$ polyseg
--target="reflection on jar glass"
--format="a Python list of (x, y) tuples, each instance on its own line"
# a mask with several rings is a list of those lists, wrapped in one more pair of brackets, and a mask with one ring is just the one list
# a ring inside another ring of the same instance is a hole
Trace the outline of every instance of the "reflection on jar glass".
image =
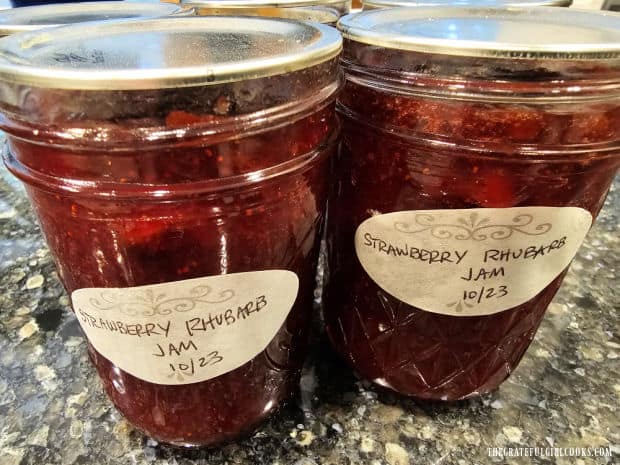
[[(4, 158), (9, 169), (23, 181), (80, 324), (89, 341), (89, 353), (110, 398), (130, 423), (157, 440), (183, 446), (210, 445), (227, 441), (251, 430), (287, 399), (297, 386), (312, 306), (316, 264), (326, 202), (330, 160), (338, 133), (333, 101), (340, 86), (337, 58), (342, 42), (334, 28), (262, 18), (191, 18), (99, 23), (88, 28), (66, 27), (57, 29), (54, 35), (33, 33), (5, 38), (0, 61), (1, 126), (8, 134), (9, 149)], [(144, 47), (125, 47), (136, 41)]]
[(342, 59), (347, 82), (337, 104), (343, 123), (342, 147), (335, 162), (337, 177), (330, 200), (327, 234), (328, 270), (324, 315), (329, 335), (336, 348), (363, 377), (406, 395), (439, 400), (461, 399), (493, 390), (517, 367), (585, 234), (601, 208), (620, 161), (620, 21), (616, 16), (563, 10), (425, 8), (375, 10), (343, 18), (338, 25), (346, 40)]

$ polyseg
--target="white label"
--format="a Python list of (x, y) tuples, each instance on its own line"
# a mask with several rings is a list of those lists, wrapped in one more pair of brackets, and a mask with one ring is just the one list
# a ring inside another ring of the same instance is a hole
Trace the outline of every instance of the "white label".
[(207, 380), (236, 369), (252, 359), (265, 349), (283, 324), (297, 297), (299, 282), (296, 273), (283, 270), (269, 270), (212, 276), (168, 283), (127, 288), (84, 288), (72, 292), (73, 307), (79, 322), (90, 342), (99, 353), (130, 374), (149, 382), (168, 385), (193, 383)]
[(517, 207), (473, 209), (404, 211), (374, 216), (360, 224), (355, 235), (356, 253), (365, 271), (385, 291), (410, 305), (434, 313), (458, 316), (488, 315), (512, 308), (530, 300), (540, 292), (570, 264), (592, 224), (592, 216), (588, 211), (575, 207)]

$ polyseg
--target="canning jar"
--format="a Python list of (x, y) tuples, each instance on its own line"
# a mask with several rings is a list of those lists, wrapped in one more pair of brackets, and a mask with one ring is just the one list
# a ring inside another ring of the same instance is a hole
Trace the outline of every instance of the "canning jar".
[(536, 7), (541, 6), (568, 7), (572, 4), (572, 0), (363, 0), (363, 9), (367, 10), (384, 8), (407, 7), (426, 7), (424, 8), (449, 6), (456, 7), (486, 7)]
[(0, 11), (0, 37), (20, 32), (37, 30), (45, 28), (99, 20), (151, 18), (178, 15), (188, 15), (194, 12), (190, 10), (186, 10), (176, 5), (168, 3), (130, 3), (126, 1), (108, 1), (106, 2), (87, 2), (31, 6)]
[(327, 234), (328, 264), (324, 316), (330, 338), (337, 349), (363, 377), (406, 395), (437, 400), (459, 400), (495, 389), (516, 367), (532, 339), (573, 258), (602, 205), (620, 162), (620, 18), (610, 14), (541, 9), (414, 8), (374, 10), (344, 17), (338, 25), (345, 39), (342, 62), (347, 82), (336, 106), (343, 119), (343, 134), (329, 206)]
[(26, 33), (7, 37), (0, 46), (0, 127), (7, 132), (9, 148), (4, 162), (23, 182), (79, 322), (89, 342), (89, 353), (110, 399), (130, 423), (157, 440), (183, 446), (208, 445), (230, 440), (251, 429), (279, 406), (296, 389), (312, 307), (316, 265), (327, 194), (329, 162), (339, 130), (335, 117), (335, 93), (341, 87), (337, 61), (342, 39), (332, 27), (265, 18), (190, 18), (112, 21), (56, 29), (54, 34)]
[(326, 24), (335, 25), (339, 18), (348, 13), (351, 7), (351, 0), (228, 0), (180, 0), (184, 7), (193, 9), (199, 16), (228, 15), (258, 16), (287, 18), (293, 20), (318, 22)]

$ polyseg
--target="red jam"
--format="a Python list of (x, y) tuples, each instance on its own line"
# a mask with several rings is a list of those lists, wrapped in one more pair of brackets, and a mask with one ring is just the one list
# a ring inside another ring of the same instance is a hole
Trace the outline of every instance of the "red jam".
[(330, 58), (320, 64), (291, 73), (223, 84), (150, 90), (78, 90), (31, 88), (17, 109), (5, 104), (1, 126), (8, 132), (10, 153), (6, 159), (7, 166), (26, 183), (27, 191), (68, 293), (85, 288), (124, 288), (235, 273), (268, 270), (289, 270), (299, 278), (298, 295), (285, 321), (266, 348), (242, 366), (208, 380), (190, 384), (153, 384), (130, 374), (89, 346), (89, 353), (109, 397), (131, 424), (159, 441), (185, 446), (211, 445), (231, 440), (249, 431), (281, 405), (297, 388), (312, 308), (315, 273), (327, 196), (330, 155), (335, 150), (338, 128), (334, 110), (335, 91), (339, 88), (336, 59)]
[[(17, 162), (60, 181), (66, 177), (85, 179), (91, 174), (120, 183), (161, 183), (168, 191), (168, 201), (149, 200), (139, 185), (134, 184), (131, 198), (113, 201), (29, 185), (28, 192), (67, 292), (92, 287), (128, 287), (245, 271), (283, 269), (294, 271), (300, 279), (299, 296), (285, 323), (265, 350), (240, 368), (205, 382), (178, 386), (158, 385), (144, 381), (122, 371), (92, 348), (89, 352), (110, 397), (121, 412), (135, 426), (159, 440), (177, 444), (209, 444), (229, 440), (252, 428), (292, 393), (297, 383), (312, 304), (315, 271), (326, 191), (326, 167), (328, 152), (333, 149), (334, 118), (332, 104), (286, 127), (233, 141), (210, 143), (207, 137), (192, 147), (182, 147), (149, 153), (145, 150), (119, 154), (37, 145), (9, 137), (11, 151)], [(209, 194), (200, 192), (198, 187), (185, 191), (188, 178), (216, 179), (222, 173), (259, 171), (275, 164), (278, 159), (291, 159), (314, 150), (320, 150), (308, 163), (291, 173), (266, 182), (248, 183)], [(166, 118), (166, 123), (177, 125), (183, 120), (208, 120), (210, 115), (193, 115), (172, 110)], [(114, 135), (114, 124), (107, 129)]]
[[(236, 142), (236, 146), (253, 145), (252, 152), (243, 148), (230, 151), (230, 143), (206, 144), (194, 150), (180, 147), (149, 161), (140, 151), (125, 154), (121, 157), (38, 147), (26, 142), (11, 140), (11, 151), (20, 162), (41, 161), (30, 166), (59, 178), (92, 169), (95, 163), (79, 164), (89, 156), (121, 178), (164, 181), (173, 197), (185, 175), (174, 172), (185, 165), (193, 175), (217, 173), (242, 166), (245, 172), (258, 171), (269, 166), (272, 157), (293, 157), (319, 148), (321, 152), (308, 166), (272, 181), (228, 189), (209, 196), (196, 192), (166, 203), (135, 199), (114, 202), (55, 193), (29, 186), (28, 193), (58, 267), (60, 276), (69, 293), (76, 289), (92, 287), (128, 287), (228, 273), (274, 269), (287, 269), (295, 272), (300, 280), (299, 296), (284, 325), (264, 352), (240, 368), (206, 382), (179, 386), (168, 386), (149, 383), (124, 372), (91, 348), (89, 352), (110, 397), (124, 416), (138, 428), (161, 441), (179, 444), (202, 444), (226, 441), (252, 428), (293, 392), (297, 383), (312, 304), (319, 239), (326, 193), (327, 139), (334, 130), (333, 110), (330, 106), (285, 128)], [(282, 151), (271, 152), (274, 143)], [(222, 248), (222, 237), (226, 238), (226, 248)]]
[[(565, 101), (538, 103), (534, 94), (549, 94), (565, 76), (567, 88), (579, 72), (577, 65), (563, 77), (557, 69), (546, 75), (538, 62), (532, 70), (506, 70), (489, 63), (422, 55), (361, 45), (345, 40), (346, 87), (338, 101), (343, 120), (343, 140), (336, 164), (338, 178), (330, 199), (327, 236), (329, 262), (324, 314), (328, 332), (335, 347), (363, 377), (406, 395), (435, 400), (457, 400), (493, 390), (515, 369), (532, 340), (548, 306), (562, 282), (565, 270), (535, 297), (519, 306), (487, 316), (452, 316), (425, 311), (405, 303), (384, 290), (363, 270), (354, 247), (354, 235), (359, 225), (373, 215), (412, 210), (534, 206), (582, 207), (596, 217), (620, 163), (620, 108), (617, 91), (594, 102)], [(588, 66), (583, 79), (612, 78), (618, 83), (618, 68), (606, 71)], [(532, 100), (493, 99), (490, 90), (501, 96), (531, 95)], [(468, 97), (450, 97), (456, 83)], [(455, 69), (464, 75), (453, 79)]]
[[(301, 281), (298, 298), (285, 323), (265, 350), (240, 368), (205, 382), (178, 386), (158, 385), (144, 381), (122, 371), (91, 348), (89, 352), (110, 397), (124, 416), (139, 429), (161, 441), (178, 444), (209, 444), (229, 440), (251, 429), (294, 391), (299, 375), (315, 286), (315, 272), (326, 191), (327, 153), (333, 149), (334, 115), (332, 105), (283, 128), (232, 142), (210, 143), (205, 138), (194, 148), (179, 147), (165, 152), (136, 151), (122, 155), (38, 146), (9, 137), (11, 152), (18, 162), (59, 179), (105, 169), (105, 176), (120, 182), (163, 182), (170, 195), (167, 202), (139, 197), (145, 193), (137, 185), (133, 193), (136, 197), (113, 201), (46, 189), (41, 186), (27, 186), (29, 195), (67, 291), (92, 287), (128, 287), (245, 271), (284, 269), (294, 271)], [(266, 182), (250, 183), (211, 194), (201, 193), (198, 189), (177, 196), (188, 176), (214, 177), (223, 172), (239, 170), (246, 172), (258, 171), (273, 165), (273, 158), (292, 158), (314, 150), (320, 151), (309, 163), (291, 173)], [(166, 120), (180, 119), (182, 114), (171, 112)], [(184, 113), (182, 119), (206, 119)]]

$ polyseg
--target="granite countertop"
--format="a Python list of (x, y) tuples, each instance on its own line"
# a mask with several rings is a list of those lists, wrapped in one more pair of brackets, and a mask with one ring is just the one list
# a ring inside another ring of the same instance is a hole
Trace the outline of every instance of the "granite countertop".
[(482, 398), (451, 404), (419, 403), (382, 392), (359, 380), (337, 359), (320, 333), (316, 335), (297, 397), (251, 437), (219, 449), (184, 451), (161, 446), (130, 428), (107, 399), (86, 354), (86, 345), (19, 182), (0, 167), (0, 465), (141, 464), (173, 465), (250, 464), (280, 465), (355, 464), (383, 465), (507, 463), (505, 458), (489, 457), (487, 447), (606, 447), (616, 457), (524, 457), (508, 459), (509, 463), (572, 464), (619, 463), (620, 451), (620, 385), (619, 366), (620, 342), (618, 269), (620, 265), (620, 178), (616, 183), (598, 220), (549, 310), (536, 338), (517, 370), (497, 391)]

